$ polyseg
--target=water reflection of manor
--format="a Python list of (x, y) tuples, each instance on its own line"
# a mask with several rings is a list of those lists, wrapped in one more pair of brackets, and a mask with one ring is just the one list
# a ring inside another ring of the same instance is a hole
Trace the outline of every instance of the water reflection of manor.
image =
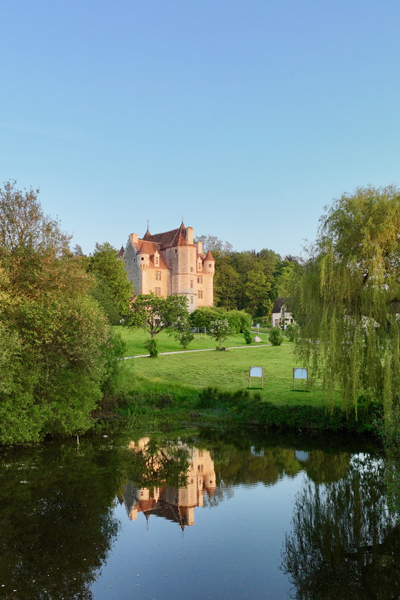
[[(206, 492), (211, 499), (216, 487), (216, 478), (214, 464), (209, 451), (195, 448), (189, 448), (189, 467), (186, 473), (187, 483), (185, 487), (175, 488), (166, 485), (161, 487), (143, 488), (138, 489), (131, 481), (126, 486), (124, 494), (124, 503), (130, 520), (136, 520), (139, 513), (143, 513), (147, 520), (153, 515), (178, 523), (183, 530), (186, 525), (194, 525), (194, 511), (197, 506), (202, 507)], [(135, 451), (144, 451), (150, 438), (143, 438), (137, 442), (130, 442), (129, 449)]]

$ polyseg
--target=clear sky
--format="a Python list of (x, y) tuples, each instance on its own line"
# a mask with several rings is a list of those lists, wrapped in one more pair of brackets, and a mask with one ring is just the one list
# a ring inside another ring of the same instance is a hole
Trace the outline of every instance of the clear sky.
[(323, 206), (359, 185), (400, 183), (400, 0), (34, 0), (14, 0), (2, 3), (0, 45), (1, 84), (0, 107), (0, 183), (15, 178), (19, 187), (38, 187), (45, 212), (60, 218), (64, 230), (74, 234), (74, 241), (91, 253), (96, 241), (122, 246), (132, 231), (144, 235), (148, 218), (152, 233), (177, 228), (183, 214), (185, 225), (194, 227), (194, 235), (212, 234), (233, 244), (235, 250), (270, 248), (282, 254), (299, 254), (303, 239), (313, 240)]

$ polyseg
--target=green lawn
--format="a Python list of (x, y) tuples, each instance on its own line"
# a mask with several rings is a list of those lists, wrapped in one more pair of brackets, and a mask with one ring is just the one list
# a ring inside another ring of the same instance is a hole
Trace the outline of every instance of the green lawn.
[[(146, 340), (150, 337), (145, 329), (132, 330), (119, 326), (113, 327), (114, 331), (120, 333), (127, 346), (126, 356), (131, 356), (148, 354), (148, 351), (144, 344)], [(167, 332), (163, 331), (155, 336), (159, 343), (161, 352), (183, 351), (182, 346), (171, 336)], [(209, 336), (198, 339), (198, 335), (195, 333), (195, 339), (188, 345), (188, 350), (215, 348), (217, 344), (215, 340)], [(243, 334), (238, 334), (229, 337), (224, 344), (225, 347), (242, 346), (246, 345)], [(260, 338), (264, 341), (266, 336), (261, 334)]]
[[(300, 366), (293, 355), (293, 345), (289, 343), (276, 347), (272, 346), (243, 348), (222, 352), (205, 352), (160, 356), (156, 359), (144, 358), (138, 358), (126, 361), (129, 371), (133, 371), (136, 377), (143, 382), (147, 381), (153, 385), (163, 388), (185, 387), (189, 389), (212, 386), (228, 390), (248, 389), (248, 374), (250, 366), (264, 366), (264, 389), (261, 390), (261, 379), (252, 379), (252, 390), (261, 392), (263, 399), (276, 403), (293, 404), (311, 404), (320, 405), (324, 404), (324, 393), (317, 389), (306, 391), (306, 383), (301, 381), (296, 382), (297, 391), (292, 391), (292, 382), (293, 366)], [(233, 337), (231, 345), (239, 345)]]

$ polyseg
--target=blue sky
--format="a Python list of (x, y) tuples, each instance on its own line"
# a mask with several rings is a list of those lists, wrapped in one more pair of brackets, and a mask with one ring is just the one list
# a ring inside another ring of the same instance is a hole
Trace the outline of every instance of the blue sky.
[(148, 218), (152, 234), (179, 226), (182, 213), (186, 226), (193, 226), (195, 235), (212, 234), (233, 244), (235, 250), (270, 248), (282, 254), (299, 254), (304, 238), (313, 241), (323, 206), (357, 186), (400, 184), (400, 118), (400, 1), (370, 0), (100, 0), (14, 0), (2, 5), (0, 47), (1, 88), (0, 103), (0, 183), (15, 178), (19, 187), (38, 187), (45, 212), (60, 218), (64, 230), (74, 234), (73, 241), (91, 253), (95, 243), (107, 241), (120, 248), (132, 231), (144, 235)]

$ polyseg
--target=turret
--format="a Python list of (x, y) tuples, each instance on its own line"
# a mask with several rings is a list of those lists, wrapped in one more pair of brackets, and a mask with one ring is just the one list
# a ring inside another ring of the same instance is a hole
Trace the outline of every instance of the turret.
[(215, 261), (212, 255), (210, 250), (209, 250), (204, 260), (204, 266), (207, 272), (213, 275), (214, 275), (215, 269)]

